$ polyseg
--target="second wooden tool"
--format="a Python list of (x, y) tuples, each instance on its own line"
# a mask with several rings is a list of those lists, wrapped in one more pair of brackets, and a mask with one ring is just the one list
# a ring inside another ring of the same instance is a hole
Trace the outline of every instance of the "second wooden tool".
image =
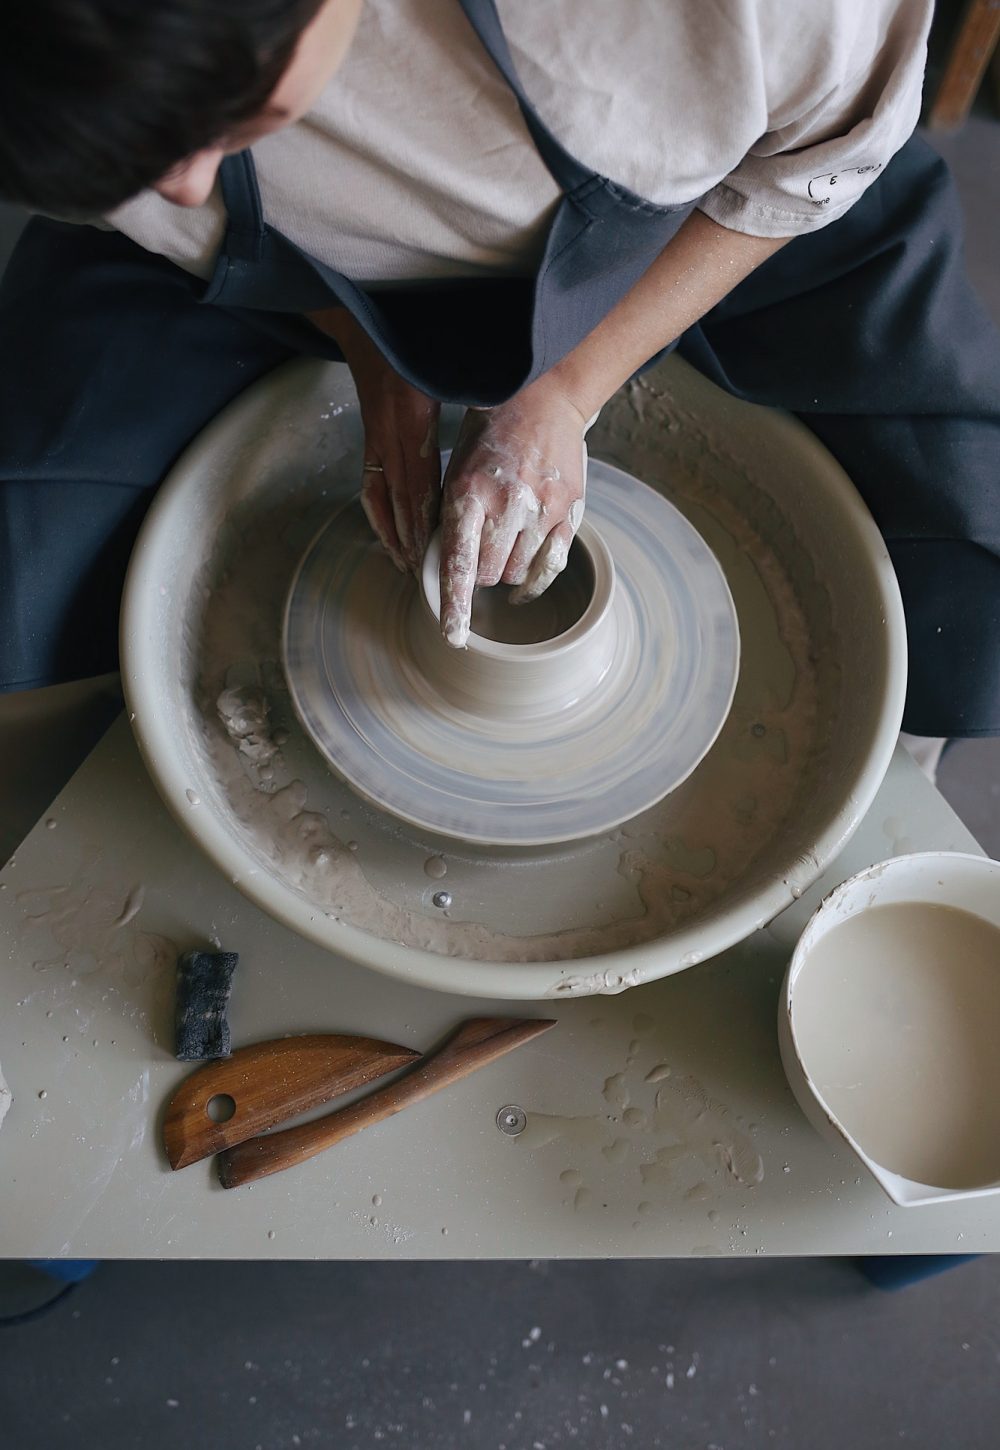
[(400, 1111), (554, 1027), (554, 1020), (480, 1018), (467, 1021), (438, 1053), (424, 1058), (420, 1066), (385, 1087), (329, 1115), (301, 1125), (245, 1141), (220, 1154), (218, 1161), (219, 1178), (224, 1188), (234, 1188), (302, 1162), (347, 1137)]

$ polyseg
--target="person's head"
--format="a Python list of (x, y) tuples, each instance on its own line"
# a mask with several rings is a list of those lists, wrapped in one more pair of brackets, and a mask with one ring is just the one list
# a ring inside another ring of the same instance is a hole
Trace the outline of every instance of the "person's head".
[(0, 198), (57, 215), (104, 215), (149, 186), (181, 205), (199, 205), (209, 196), (221, 158), (301, 118), (343, 60), (354, 33), (362, 0), (0, 0)]

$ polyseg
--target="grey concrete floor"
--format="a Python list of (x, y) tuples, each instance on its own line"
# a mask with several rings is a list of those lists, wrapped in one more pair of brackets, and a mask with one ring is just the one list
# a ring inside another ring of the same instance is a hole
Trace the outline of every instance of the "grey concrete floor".
[(8, 1450), (157, 1450), (183, 1445), (192, 1450), (379, 1450), (382, 1446), (411, 1450), (654, 1450), (880, 1450), (896, 1444), (916, 1450), (994, 1450), (998, 1443), (996, 1387), (1000, 1344), (996, 1310), (1000, 1260), (962, 1264), (933, 1280), (887, 1295), (869, 1286), (851, 1263), (837, 1261), (427, 1265), (106, 1265), (46, 1319), (0, 1334), (0, 1374), (8, 1385), (0, 1435)]
[[(773, 1446), (786, 1450), (874, 1450), (897, 1442), (921, 1450), (994, 1450), (1000, 1443), (997, 1384), (1000, 1367), (1000, 1260), (982, 1259), (893, 1294), (873, 1290), (850, 1263), (830, 1261), (492, 1265), (105, 1265), (44, 1319), (0, 1331), (0, 1444), (7, 1450), (168, 1450), (289, 1450), (293, 1447), (543, 1450), (566, 1446), (729, 1450)], [(970, 269), (987, 303), (1000, 321), (1000, 271), (996, 243), (1000, 198), (1000, 123), (978, 117), (959, 135), (940, 144), (958, 174), (968, 210)], [(1000, 740), (953, 745), (940, 770), (941, 787), (991, 854), (1000, 857)], [(46, 1281), (11, 1265), (0, 1276), (0, 1313), (32, 1303), (51, 1292)], [(19, 217), (0, 206), (0, 267), (19, 226)]]

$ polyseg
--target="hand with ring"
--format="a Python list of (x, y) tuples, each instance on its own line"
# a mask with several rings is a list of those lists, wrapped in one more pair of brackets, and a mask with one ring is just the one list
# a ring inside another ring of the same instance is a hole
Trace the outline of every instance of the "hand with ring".
[(313, 321), (337, 340), (355, 379), (365, 435), (360, 499), (374, 532), (400, 570), (418, 572), (440, 509), (442, 529), (441, 568), (441, 627), (448, 644), (461, 649), (469, 637), (473, 590), (503, 582), (514, 586), (513, 604), (537, 598), (564, 567), (584, 510), (587, 420), (551, 374), (537, 380), (501, 406), (467, 410), (441, 489), (438, 435), (440, 405), (403, 380), (387, 362), (357, 322), (341, 308), (326, 313), (311, 314)]
[(410, 385), (388, 363), (365, 332), (343, 308), (311, 314), (312, 321), (336, 340), (349, 366), (357, 389), (365, 435), (360, 500), (375, 535), (402, 572), (417, 572), (438, 519), (441, 491), (441, 467), (438, 443), (439, 404)]

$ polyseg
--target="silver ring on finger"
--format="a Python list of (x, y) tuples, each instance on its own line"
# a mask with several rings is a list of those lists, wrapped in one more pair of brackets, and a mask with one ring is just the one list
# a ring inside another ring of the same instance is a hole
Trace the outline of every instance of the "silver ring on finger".
[(385, 473), (383, 466), (372, 463), (364, 463), (362, 472)]

